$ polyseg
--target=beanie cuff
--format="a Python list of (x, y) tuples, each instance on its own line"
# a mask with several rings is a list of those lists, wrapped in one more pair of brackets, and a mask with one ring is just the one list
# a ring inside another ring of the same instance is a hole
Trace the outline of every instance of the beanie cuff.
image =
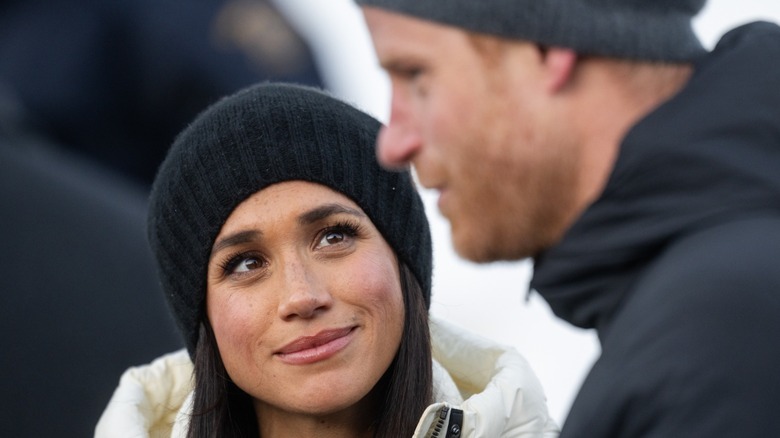
[(692, 28), (691, 20), (704, 4), (704, 0), (683, 0), (671, 5), (667, 2), (639, 5), (626, 2), (559, 0), (440, 0), (355, 0), (359, 5), (375, 7), (476, 32), (512, 39), (526, 40), (547, 46), (568, 47), (581, 54), (651, 61), (687, 62), (695, 60), (707, 53)]

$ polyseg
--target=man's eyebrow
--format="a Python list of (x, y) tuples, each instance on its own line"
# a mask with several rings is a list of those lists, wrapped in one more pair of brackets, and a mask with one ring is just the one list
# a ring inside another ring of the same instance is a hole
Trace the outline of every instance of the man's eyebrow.
[(347, 214), (355, 216), (359, 218), (366, 218), (366, 215), (360, 211), (356, 209), (339, 204), (328, 204), (317, 207), (302, 214), (298, 218), (298, 223), (301, 225), (309, 225), (330, 216), (337, 214)]
[(401, 58), (393, 57), (389, 57), (386, 59), (380, 59), (379, 64), (381, 68), (389, 72), (403, 72), (414, 69), (419, 69), (421, 62), (412, 57)]
[(211, 254), (212, 256), (218, 252), (228, 247), (251, 242), (262, 236), (262, 232), (257, 230), (246, 230), (244, 231), (240, 231), (229, 235), (217, 241), (212, 248)]
[(382, 69), (389, 71), (393, 71), (398, 70), (403, 63), (395, 58), (385, 60), (381, 58), (378, 63)]

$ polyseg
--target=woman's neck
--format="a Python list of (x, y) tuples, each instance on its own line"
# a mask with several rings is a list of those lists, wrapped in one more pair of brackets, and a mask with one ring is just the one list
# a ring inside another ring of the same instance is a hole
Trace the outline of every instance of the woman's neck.
[(261, 438), (306, 438), (310, 437), (325, 438), (369, 438), (373, 435), (372, 424), (377, 413), (354, 406), (345, 410), (325, 415), (315, 415), (286, 412), (269, 406), (256, 405), (256, 410)]

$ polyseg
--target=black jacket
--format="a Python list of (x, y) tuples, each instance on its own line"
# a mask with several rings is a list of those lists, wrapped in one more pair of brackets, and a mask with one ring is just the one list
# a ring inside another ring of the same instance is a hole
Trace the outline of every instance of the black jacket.
[(0, 294), (0, 435), (6, 437), (90, 437), (121, 373), (128, 367), (144, 363), (165, 352), (180, 348), (183, 344), (165, 305), (145, 232), (146, 200), (143, 191), (113, 174), (44, 143), (19, 137), (5, 138), (0, 131)]
[(780, 434), (780, 143), (780, 27), (767, 23), (754, 23), (728, 32), (711, 54), (696, 64), (692, 78), (680, 93), (639, 122), (624, 139), (616, 165), (601, 197), (589, 207), (556, 247), (537, 257), (532, 287), (547, 300), (557, 315), (577, 326), (597, 329), (603, 351), (582, 387), (565, 422), (561, 437), (765, 437)]

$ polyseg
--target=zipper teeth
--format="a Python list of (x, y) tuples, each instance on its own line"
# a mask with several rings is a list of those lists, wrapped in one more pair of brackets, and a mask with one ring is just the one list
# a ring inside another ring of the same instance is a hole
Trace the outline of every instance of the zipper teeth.
[(430, 436), (432, 438), (438, 438), (443, 435), (441, 435), (444, 428), (445, 422), (447, 415), (449, 409), (445, 405), (441, 410), (433, 430)]

